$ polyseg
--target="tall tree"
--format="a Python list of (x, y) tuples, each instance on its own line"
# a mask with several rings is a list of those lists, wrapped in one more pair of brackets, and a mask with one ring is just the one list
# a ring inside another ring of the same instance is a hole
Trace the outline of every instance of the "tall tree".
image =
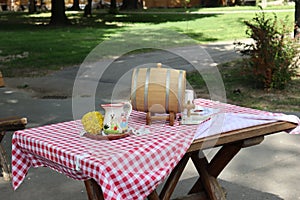
[(51, 0), (52, 7), (51, 10), (51, 17), (50, 24), (53, 25), (65, 25), (70, 24), (70, 23), (65, 13), (65, 4), (63, 0)]
[(71, 10), (76, 10), (76, 11), (80, 10), (79, 1), (80, 0), (73, 0), (73, 4), (71, 8)]
[(36, 4), (36, 0), (29, 0), (29, 13), (35, 13), (37, 11)]
[(117, 4), (116, 0), (111, 0), (110, 2), (110, 6), (109, 13), (113, 14), (117, 14), (118, 12), (117, 8)]
[(84, 11), (84, 16), (87, 17), (92, 15), (92, 0), (88, 0), (88, 2), (85, 6)]
[(137, 8), (142, 7), (143, 3), (143, 0), (123, 0), (122, 3), (121, 9), (123, 10), (130, 9), (139, 9)]
[(295, 0), (295, 17), (294, 15), (295, 21), (294, 36), (296, 37), (300, 37), (300, 0)]
[(203, 0), (202, 2), (201, 0), (201, 5), (205, 7), (217, 7), (221, 5), (222, 5), (222, 1), (220, 0)]

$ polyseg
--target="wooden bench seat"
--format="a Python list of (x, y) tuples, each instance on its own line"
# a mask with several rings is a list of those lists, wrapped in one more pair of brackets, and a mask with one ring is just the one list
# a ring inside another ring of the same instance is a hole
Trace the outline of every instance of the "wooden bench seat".
[(16, 117), (9, 117), (7, 118), (0, 118), (0, 168), (2, 168), (2, 172), (4, 180), (6, 181), (10, 181), (11, 179), (11, 171), (10, 166), (7, 160), (7, 156), (4, 148), (1, 143), (3, 138), (4, 138), (6, 131), (13, 131), (20, 130), (25, 128), (27, 124), (27, 120), (26, 118)]

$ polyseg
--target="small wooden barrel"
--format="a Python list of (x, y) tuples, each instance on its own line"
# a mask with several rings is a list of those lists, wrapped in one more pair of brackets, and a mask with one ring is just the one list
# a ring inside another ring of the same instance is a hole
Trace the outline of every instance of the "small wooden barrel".
[(168, 113), (172, 112), (177, 113), (181, 112), (185, 94), (186, 84), (186, 72), (183, 70), (176, 70), (168, 68), (162, 68), (160, 63), (157, 68), (138, 68), (134, 69), (132, 76), (131, 95), (131, 100), (132, 106), (134, 110), (155, 113)]

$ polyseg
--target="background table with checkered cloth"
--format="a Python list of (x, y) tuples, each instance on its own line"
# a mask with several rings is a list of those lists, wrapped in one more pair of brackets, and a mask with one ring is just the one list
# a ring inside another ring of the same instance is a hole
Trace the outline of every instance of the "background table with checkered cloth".
[[(99, 141), (90, 139), (80, 135), (83, 129), (81, 122), (79, 120), (49, 125), (15, 132), (13, 136), (12, 145), (12, 158), (13, 188), (17, 189), (24, 179), (30, 167), (36, 167), (45, 166), (55, 170), (77, 180), (86, 180), (92, 178), (101, 186), (103, 193), (105, 199), (143, 199), (153, 191), (169, 174), (186, 152), (199, 130), (213, 120), (207, 120), (199, 125), (180, 125), (177, 122), (174, 127), (167, 124), (169, 123), (157, 122), (149, 126), (145, 126), (145, 113), (133, 111), (131, 115), (129, 126), (133, 128), (138, 129), (143, 126), (150, 129), (150, 134), (138, 136), (133, 135), (128, 137), (113, 141), (103, 140)], [(202, 99), (198, 99), (194, 101), (198, 105), (219, 109), (223, 113), (249, 114), (259, 116), (270, 116), (274, 119), (283, 114), (277, 114), (226, 104), (211, 101)], [(241, 127), (237, 125), (232, 124), (228, 127), (233, 130)]]

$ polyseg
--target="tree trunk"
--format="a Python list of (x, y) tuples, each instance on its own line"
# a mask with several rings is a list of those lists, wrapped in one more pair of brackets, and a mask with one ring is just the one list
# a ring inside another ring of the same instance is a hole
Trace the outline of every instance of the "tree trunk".
[(110, 7), (114, 9), (117, 8), (116, 1), (117, 0), (111, 0), (111, 4)]
[(36, 0), (30, 0), (29, 3), (29, 13), (35, 13), (37, 11), (36, 6)]
[(221, 5), (221, 1), (217, 0), (204, 0), (202, 4), (202, 6), (209, 7), (217, 7)]
[(45, 2), (44, 1), (46, 0), (41, 0), (40, 3), (40, 10), (43, 11), (48, 11), (48, 9)]
[(219, 2), (219, 6), (227, 6), (227, 0), (220, 0)]
[(296, 37), (300, 37), (300, 0), (295, 0), (295, 21), (294, 34), (295, 39)]
[(143, 6), (143, 4), (142, 0), (123, 0), (121, 8), (122, 10), (131, 9), (138, 9), (138, 8)]
[(84, 16), (87, 17), (92, 15), (92, 0), (88, 0), (88, 2), (85, 7), (84, 10)]
[(117, 7), (116, 0), (111, 0), (110, 2), (110, 6), (109, 13), (112, 14), (117, 14), (118, 12)]
[(67, 17), (66, 18), (65, 9), (65, 5), (64, 1), (60, 0), (51, 0), (52, 7), (51, 10), (51, 17), (50, 24), (53, 25), (65, 25), (70, 24), (70, 23)]
[(80, 10), (79, 1), (80, 0), (73, 0), (73, 4), (70, 10), (75, 10), (76, 11)]

